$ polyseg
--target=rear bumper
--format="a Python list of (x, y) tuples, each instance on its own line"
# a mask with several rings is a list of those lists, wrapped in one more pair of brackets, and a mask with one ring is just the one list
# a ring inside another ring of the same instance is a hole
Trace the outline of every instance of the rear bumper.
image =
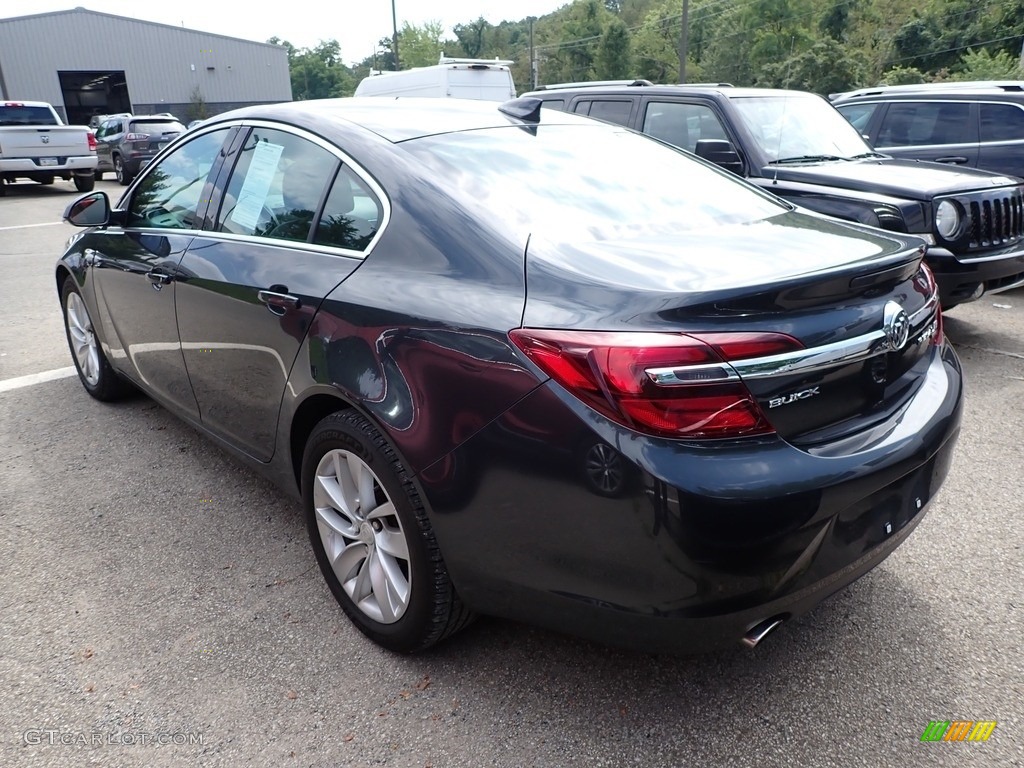
[(59, 175), (73, 173), (91, 173), (97, 166), (97, 158), (93, 156), (78, 156), (74, 157), (57, 157), (58, 165), (42, 165), (42, 157), (30, 158), (13, 158), (0, 160), (0, 175), (6, 178), (30, 178), (35, 175)]
[[(912, 532), (947, 474), (959, 428), (962, 404), (961, 372), (955, 353), (948, 346), (935, 354), (926, 376), (885, 435), (855, 454), (823, 456), (798, 449), (777, 437), (696, 444), (642, 437), (600, 419), (552, 384), (541, 387), (449, 457), (421, 473), (419, 480), (432, 507), (434, 527), (458, 591), (477, 611), (523, 620), (604, 642), (658, 651), (701, 651), (736, 644), (750, 628), (769, 618), (799, 616), (885, 559)], [(616, 448), (624, 482), (610, 493), (589, 483), (583, 466), (588, 447), (596, 440)]]
[(988, 292), (1004, 290), (1016, 284), (1024, 283), (1024, 248), (1017, 244), (1005, 249), (974, 258), (959, 258), (943, 248), (929, 248), (927, 259), (938, 283), (942, 305), (948, 306), (973, 300)]

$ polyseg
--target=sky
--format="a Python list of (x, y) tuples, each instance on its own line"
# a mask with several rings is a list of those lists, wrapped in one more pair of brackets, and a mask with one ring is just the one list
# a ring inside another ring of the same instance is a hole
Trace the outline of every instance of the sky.
[[(335, 39), (339, 41), (343, 60), (350, 64), (372, 56), (376, 42), (392, 33), (392, 0), (284, 0), (279, 4), (247, 4), (215, 0), (175, 0), (159, 3), (135, 0), (0, 0), (0, 18), (72, 9), (80, 6), (91, 10), (263, 42), (274, 35), (300, 48), (315, 46), (321, 40)], [(407, 21), (415, 26), (430, 21), (441, 21), (450, 37), (453, 25), (470, 22), (481, 16), (493, 24), (547, 14), (566, 4), (569, 0), (464, 0), (394, 0), (398, 29)], [(275, 12), (267, 10), (275, 6), (283, 10)]]

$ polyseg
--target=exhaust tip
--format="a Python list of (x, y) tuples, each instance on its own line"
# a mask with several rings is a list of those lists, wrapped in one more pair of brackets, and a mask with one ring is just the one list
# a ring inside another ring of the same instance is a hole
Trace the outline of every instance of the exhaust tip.
[(777, 628), (782, 625), (785, 620), (786, 616), (776, 616), (762, 621), (751, 628), (747, 632), (741, 639), (742, 644), (746, 647), (752, 649), (756, 647), (761, 641)]

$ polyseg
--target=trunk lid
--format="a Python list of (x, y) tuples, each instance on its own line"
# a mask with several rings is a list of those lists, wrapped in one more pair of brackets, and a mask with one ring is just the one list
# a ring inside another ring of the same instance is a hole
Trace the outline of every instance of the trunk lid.
[(0, 156), (7, 159), (24, 158), (86, 156), (91, 154), (88, 138), (88, 128), (72, 126), (2, 126), (0, 130)]
[[(728, 360), (733, 373), (744, 383), (772, 426), (782, 437), (808, 446), (845, 439), (885, 420), (909, 398), (926, 369), (939, 315), (934, 283), (922, 264), (924, 250), (921, 240), (795, 211), (754, 224), (730, 226), (637, 242), (556, 243), (531, 239), (527, 260), (527, 301), (523, 324), (529, 328), (682, 333), (714, 340), (714, 334), (781, 333), (796, 339), (804, 350), (752, 360)], [(669, 374), (665, 381), (686, 386), (685, 365), (676, 380)]]

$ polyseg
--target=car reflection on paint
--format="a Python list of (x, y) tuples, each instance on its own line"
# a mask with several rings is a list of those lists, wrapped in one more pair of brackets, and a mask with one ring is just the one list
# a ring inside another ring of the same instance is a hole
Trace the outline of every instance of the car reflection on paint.
[(252, 107), (205, 120), (157, 156), (113, 206), (103, 192), (81, 197), (65, 214), (84, 230), (71, 239), (55, 273), (72, 357), (88, 394), (109, 402), (136, 386), (302, 501), (314, 555), (340, 607), (369, 639), (398, 652), (420, 651), (452, 635), (479, 613), (522, 620), (606, 642), (657, 650), (698, 650), (760, 639), (880, 563), (911, 533), (944, 480), (958, 433), (962, 401), (960, 364), (943, 336), (935, 282), (923, 261), (923, 241), (798, 210), (709, 164), (623, 129), (566, 113), (544, 113), (531, 98), (497, 106), (475, 102), (345, 99)]

